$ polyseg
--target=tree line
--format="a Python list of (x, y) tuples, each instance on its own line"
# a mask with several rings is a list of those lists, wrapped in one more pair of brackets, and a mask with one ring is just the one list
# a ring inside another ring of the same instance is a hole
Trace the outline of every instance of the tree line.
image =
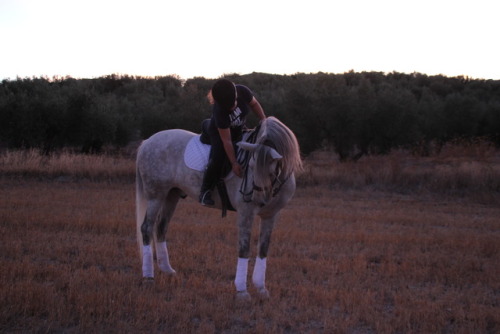
[[(225, 75), (229, 79), (248, 86), (254, 92), (267, 114), (276, 116), (296, 133), (304, 154), (323, 148), (334, 149), (342, 159), (356, 159), (365, 154), (384, 154), (395, 148), (408, 148), (417, 150), (422, 154), (429, 154), (429, 149), (453, 140), (473, 140), (481, 138), (500, 146), (500, 81), (472, 79), (467, 77), (430, 76), (418, 73), (351, 72), (330, 75), (326, 73), (283, 75), (256, 73), (244, 75)], [(14, 80), (3, 80), (0, 85), (0, 143), (7, 148), (39, 148), (48, 153), (64, 147), (76, 148), (85, 152), (98, 152), (105, 146), (119, 147), (165, 129), (180, 128), (200, 133), (201, 120), (210, 117), (211, 108), (205, 97), (215, 80), (198, 77), (184, 80), (176, 76), (166, 76), (150, 78), (124, 75), (111, 75), (93, 79), (56, 78), (18, 78)]]

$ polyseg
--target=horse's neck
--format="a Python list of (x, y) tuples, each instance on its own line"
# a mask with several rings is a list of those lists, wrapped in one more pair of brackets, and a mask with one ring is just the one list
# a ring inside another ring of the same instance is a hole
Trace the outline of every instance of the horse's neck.
[(260, 125), (259, 125), (254, 129), (250, 129), (244, 132), (242, 137), (242, 141), (250, 143), (255, 143), (260, 129)]
[[(255, 143), (260, 129), (260, 125), (255, 128), (256, 129), (251, 129), (244, 132), (242, 136), (242, 141), (245, 142), (251, 143)], [(244, 150), (242, 149), (238, 149), (237, 158), (237, 159), (240, 164), (246, 168), (250, 155), (249, 151)]]

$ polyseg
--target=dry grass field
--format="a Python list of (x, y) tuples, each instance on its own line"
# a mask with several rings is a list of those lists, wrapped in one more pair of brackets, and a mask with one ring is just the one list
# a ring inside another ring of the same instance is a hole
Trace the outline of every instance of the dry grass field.
[[(500, 333), (500, 153), (490, 148), (459, 149), (455, 154), (451, 148), (440, 155), (423, 159), (397, 151), (386, 157), (366, 157), (355, 163), (338, 164), (329, 153), (319, 152), (308, 159), (294, 199), (283, 212), (274, 232), (268, 262), (267, 283), (271, 299), (263, 302), (255, 298), (248, 304), (236, 303), (233, 282), (237, 257), (235, 213), (221, 220), (219, 211), (204, 208), (189, 198), (180, 202), (167, 238), (172, 265), (177, 271), (175, 278), (158, 274), (154, 284), (142, 284), (135, 235), (133, 160), (127, 157), (92, 157), (66, 154), (44, 158), (36, 152), (3, 152), (0, 158), (0, 333), (131, 333), (135, 332), (180, 333)], [(252, 268), (257, 238), (254, 232), (253, 255), (250, 264)]]

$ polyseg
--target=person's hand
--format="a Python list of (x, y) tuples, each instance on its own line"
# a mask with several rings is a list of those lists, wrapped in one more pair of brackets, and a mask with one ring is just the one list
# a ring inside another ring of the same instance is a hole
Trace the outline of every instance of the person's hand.
[(243, 170), (241, 166), (238, 162), (234, 162), (233, 164), (232, 162), (232, 170), (234, 174), (241, 178), (243, 174)]

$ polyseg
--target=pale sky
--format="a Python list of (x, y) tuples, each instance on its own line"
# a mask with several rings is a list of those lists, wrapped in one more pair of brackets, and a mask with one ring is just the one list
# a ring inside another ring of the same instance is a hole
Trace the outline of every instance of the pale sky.
[(161, 0), (0, 0), (0, 80), (7, 78), (69, 75), (75, 78), (92, 78), (114, 73), (145, 76), (178, 75), (184, 79), (200, 76), (216, 78), (228, 73), (245, 74), (255, 72), (282, 74), (327, 72), (335, 73), (370, 71), (438, 74), (500, 80), (500, 25), (498, 0), (347, 0), (343, 1), (329, 0)]

